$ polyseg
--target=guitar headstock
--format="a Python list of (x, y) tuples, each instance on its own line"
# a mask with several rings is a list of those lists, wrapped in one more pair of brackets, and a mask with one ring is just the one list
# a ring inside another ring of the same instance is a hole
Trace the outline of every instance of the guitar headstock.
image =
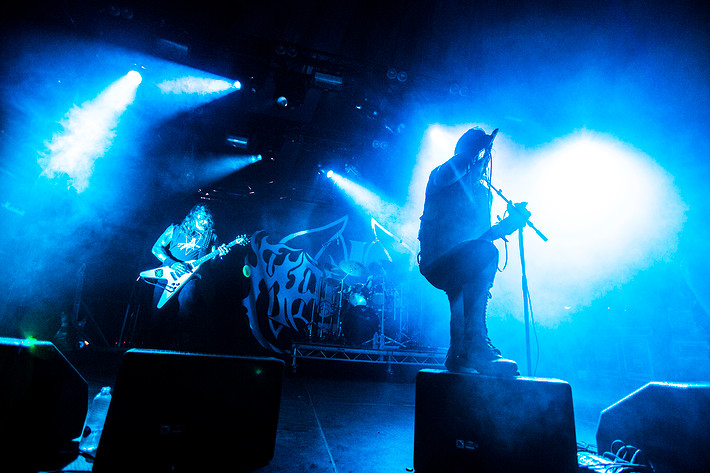
[(249, 244), (250, 240), (249, 236), (247, 234), (243, 234), (236, 237), (233, 242), (234, 245), (240, 245), (244, 246), (248, 244)]

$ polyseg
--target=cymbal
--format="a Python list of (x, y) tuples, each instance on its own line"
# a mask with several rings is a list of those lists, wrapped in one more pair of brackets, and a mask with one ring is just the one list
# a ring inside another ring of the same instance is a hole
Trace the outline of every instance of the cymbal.
[(360, 263), (356, 261), (352, 260), (343, 260), (339, 265), (340, 269), (342, 269), (345, 273), (349, 275), (358, 277), (363, 275), (365, 271), (365, 267)]
[(324, 263), (322, 266), (327, 276), (335, 278), (339, 278), (341, 279), (345, 276), (345, 272), (336, 265), (328, 263)]
[(329, 277), (325, 278), (325, 283), (330, 286), (335, 287), (341, 286), (340, 285), (343, 279), (340, 279), (332, 277)]

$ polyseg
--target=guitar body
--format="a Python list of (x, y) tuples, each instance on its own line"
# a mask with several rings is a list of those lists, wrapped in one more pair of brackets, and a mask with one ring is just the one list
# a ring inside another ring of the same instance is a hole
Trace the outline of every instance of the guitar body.
[(160, 299), (157, 304), (157, 308), (162, 308), (179, 290), (195, 273), (199, 266), (193, 266), (194, 260), (185, 262), (192, 270), (179, 276), (170, 266), (164, 266), (149, 270), (144, 271), (140, 273), (140, 277), (147, 279), (165, 280), (165, 287)]
[[(162, 308), (194, 275), (203, 263), (219, 255), (219, 250), (216, 249), (200, 259), (187, 261), (183, 262), (191, 269), (186, 273), (180, 276), (169, 266), (164, 266), (141, 272), (139, 277), (149, 280), (165, 280), (165, 287), (160, 299), (157, 304), (157, 308)], [(229, 248), (235, 245), (245, 245), (249, 243), (249, 239), (246, 235), (242, 235), (224, 246)]]

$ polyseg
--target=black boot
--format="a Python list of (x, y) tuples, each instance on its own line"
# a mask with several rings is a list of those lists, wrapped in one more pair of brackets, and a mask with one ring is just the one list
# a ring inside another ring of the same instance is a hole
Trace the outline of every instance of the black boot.
[(468, 358), (469, 366), (481, 374), (497, 376), (519, 376), (520, 374), (516, 362), (509, 359), (503, 358), (501, 352), (493, 345), (487, 336), (485, 339), (480, 341), (479, 349), (468, 353)]
[(468, 363), (464, 344), (465, 322), (463, 300), (461, 290), (453, 291), (447, 293), (450, 305), (450, 343), (445, 362), (445, 366), (447, 370), (456, 372), (465, 371)]
[(501, 352), (490, 342), (486, 322), (487, 303), (490, 296), (488, 283), (471, 283), (464, 286), (463, 295), (465, 318), (464, 343), (468, 368), (473, 369), (481, 374), (500, 376), (520, 376), (516, 362), (502, 357)]

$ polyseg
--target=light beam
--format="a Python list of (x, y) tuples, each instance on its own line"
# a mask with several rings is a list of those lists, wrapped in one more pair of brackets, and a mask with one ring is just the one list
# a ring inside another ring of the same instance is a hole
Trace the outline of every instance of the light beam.
[(349, 197), (371, 217), (375, 218), (379, 222), (386, 228), (396, 234), (400, 234), (402, 219), (400, 206), (384, 200), (374, 192), (355, 182), (333, 171), (328, 171), (327, 176)]
[(68, 185), (80, 193), (88, 188), (95, 161), (104, 155), (111, 145), (115, 134), (115, 128), (121, 115), (134, 100), (137, 88), (142, 79), (138, 71), (131, 71), (111, 85), (94, 99), (70, 110), (61, 122), (63, 130), (55, 134), (46, 145), (47, 151), (37, 160), (42, 169), (42, 175), (52, 179), (59, 175), (68, 175)]
[(163, 94), (187, 94), (206, 95), (229, 91), (241, 90), (241, 83), (238, 81), (231, 81), (224, 79), (191, 76), (187, 76), (176, 79), (166, 80), (156, 84)]

